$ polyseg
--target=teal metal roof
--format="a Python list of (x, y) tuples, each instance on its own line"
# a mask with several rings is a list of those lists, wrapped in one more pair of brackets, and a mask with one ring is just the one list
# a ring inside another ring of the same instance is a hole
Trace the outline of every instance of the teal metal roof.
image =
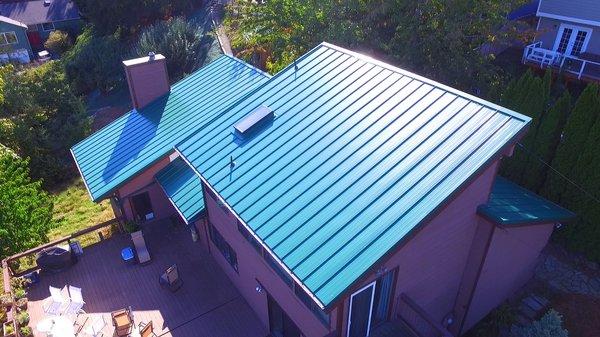
[(478, 213), (490, 220), (501, 225), (511, 225), (558, 222), (571, 220), (575, 217), (574, 213), (561, 207), (506, 179), (501, 177), (497, 177), (492, 189), (488, 203), (478, 208)]
[[(176, 147), (190, 165), (223, 197), (225, 202), (262, 241), (264, 245), (322, 307), (329, 306), (386, 254), (393, 249), (489, 162), (508, 144), (514, 141), (525, 130), (530, 118), (373, 59), (324, 43), (300, 58), (236, 104), (201, 133), (196, 133)], [(252, 138), (243, 142), (233, 135), (233, 126), (263, 104), (274, 111), (276, 118)]]
[(71, 148), (72, 152), (92, 199), (96, 201), (104, 198), (117, 188), (172, 151), (175, 145), (193, 133), (201, 131), (202, 127), (220, 114), (238, 99), (267, 80), (268, 76), (243, 62), (230, 56), (223, 56), (172, 86), (170, 93), (156, 100), (139, 111), (132, 110)]
[(189, 224), (197, 220), (204, 210), (204, 203), (201, 182), (200, 178), (196, 174), (182, 159), (178, 157), (158, 173), (154, 176), (169, 199), (187, 224)]

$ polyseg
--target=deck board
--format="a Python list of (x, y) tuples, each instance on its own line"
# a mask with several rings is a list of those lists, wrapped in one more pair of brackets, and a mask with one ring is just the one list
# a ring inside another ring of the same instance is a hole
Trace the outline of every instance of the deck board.
[[(132, 306), (135, 323), (153, 321), (157, 335), (178, 337), (211, 336), (266, 336), (267, 332), (255, 314), (227, 277), (221, 270), (211, 256), (197, 243), (192, 242), (191, 236), (185, 227), (174, 227), (166, 223), (157, 222), (144, 226), (145, 239), (153, 261), (147, 265), (125, 265), (120, 258), (121, 249), (132, 244), (126, 234), (119, 235), (84, 250), (84, 254), (78, 263), (69, 269), (57, 274), (43, 274), (39, 283), (29, 290), (29, 310), (31, 317), (31, 323), (36, 337), (45, 335), (35, 330), (35, 325), (47, 315), (43, 313), (42, 302), (49, 296), (48, 285), (63, 287), (68, 284), (82, 288), (86, 314), (79, 317), (77, 321), (82, 324), (88, 318), (87, 324), (91, 324), (96, 315), (104, 315), (108, 325), (103, 331), (104, 336), (112, 336), (113, 330), (110, 320), (110, 312), (121, 308)], [(176, 263), (184, 283), (181, 289), (173, 293), (159, 285), (158, 280), (160, 274), (172, 263)]]

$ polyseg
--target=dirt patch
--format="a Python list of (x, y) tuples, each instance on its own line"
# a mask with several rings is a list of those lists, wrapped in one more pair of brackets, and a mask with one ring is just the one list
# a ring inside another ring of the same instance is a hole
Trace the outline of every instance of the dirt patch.
[(561, 294), (552, 299), (552, 307), (558, 311), (563, 317), (564, 326), (569, 332), (569, 337), (596, 337), (600, 336), (600, 299), (588, 295), (572, 294)]

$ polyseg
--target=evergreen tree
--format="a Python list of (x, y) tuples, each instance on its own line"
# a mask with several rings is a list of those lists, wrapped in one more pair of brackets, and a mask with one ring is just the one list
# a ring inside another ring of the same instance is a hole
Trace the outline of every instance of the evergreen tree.
[(527, 166), (527, 170), (523, 177), (522, 183), (530, 189), (537, 192), (542, 186), (546, 178), (548, 167), (539, 161), (540, 159), (547, 163), (551, 163), (560, 140), (562, 130), (572, 106), (572, 98), (568, 91), (564, 91), (564, 93), (546, 113), (539, 124), (532, 147), (532, 155)]
[[(557, 170), (572, 180), (579, 181), (573, 174), (573, 168), (577, 162), (586, 142), (591, 128), (600, 113), (600, 99), (598, 95), (598, 85), (589, 85), (581, 94), (568, 118), (562, 134), (561, 140), (551, 165)], [(542, 190), (542, 194), (551, 200), (559, 202), (567, 186), (566, 182), (563, 178), (556, 174), (549, 174)], [(569, 204), (562, 204), (569, 207)]]

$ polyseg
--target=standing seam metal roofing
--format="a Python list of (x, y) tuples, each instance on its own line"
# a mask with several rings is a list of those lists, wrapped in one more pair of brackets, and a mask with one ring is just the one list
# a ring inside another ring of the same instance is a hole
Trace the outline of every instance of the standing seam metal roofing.
[(478, 213), (498, 224), (503, 225), (514, 225), (525, 224), (548, 223), (572, 220), (577, 215), (527, 190), (508, 180), (501, 177), (497, 177), (491, 191), (489, 202), (478, 207)]
[[(259, 88), (245, 97), (200, 134), (194, 134), (175, 148), (180, 154), (262, 241), (283, 265), (311, 294), (321, 306), (327, 307), (337, 299), (374, 264), (447, 200), (500, 151), (522, 133), (531, 119), (527, 117), (405, 71), (329, 44), (323, 43), (283, 70)], [(231, 127), (261, 104), (269, 107), (277, 114), (273, 124), (245, 143), (236, 142)], [(230, 168), (230, 155), (235, 160), (235, 168)]]
[(201, 181), (194, 171), (189, 167), (185, 161), (178, 157), (158, 173), (155, 177), (170, 201), (187, 224), (193, 223), (204, 212), (204, 204)]
[(98, 201), (172, 151), (175, 145), (192, 134), (200, 132), (205, 125), (218, 116), (237, 100), (266, 81), (269, 76), (239, 60), (225, 55), (172, 86), (170, 93), (154, 101), (139, 111), (133, 110), (101, 129), (73, 147), (72, 152), (92, 199)]

